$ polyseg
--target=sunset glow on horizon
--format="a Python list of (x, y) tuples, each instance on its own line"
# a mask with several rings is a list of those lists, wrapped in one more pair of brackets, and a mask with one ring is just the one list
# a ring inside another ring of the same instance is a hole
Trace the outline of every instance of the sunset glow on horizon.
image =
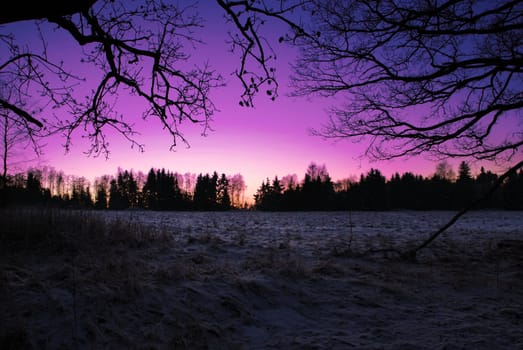
[[(232, 73), (238, 63), (238, 55), (230, 52), (226, 43), (227, 27), (216, 2), (206, 2), (207, 6), (201, 5), (200, 13), (208, 22), (202, 30), (202, 39), (205, 43), (194, 52), (189, 63), (202, 64), (208, 61), (212, 67), (223, 75), (226, 85), (212, 91), (210, 95), (218, 110), (214, 116), (206, 136), (201, 135), (203, 131), (200, 125), (192, 125), (186, 120), (180, 127), (189, 144), (189, 148), (180, 141), (174, 151), (170, 150), (172, 140), (167, 132), (162, 131), (160, 123), (156, 120), (141, 121), (142, 102), (135, 97), (122, 96), (118, 103), (120, 114), (136, 123), (136, 141), (144, 145), (144, 153), (117, 134), (110, 134), (110, 157), (89, 157), (84, 154), (89, 145), (80, 133), (76, 134), (70, 151), (66, 153), (63, 145), (64, 139), (57, 135), (44, 140), (43, 156), (25, 165), (50, 166), (69, 175), (82, 176), (93, 182), (95, 178), (104, 175), (115, 175), (118, 168), (146, 173), (152, 168), (164, 168), (173, 172), (201, 174), (216, 172), (228, 175), (242, 174), (247, 184), (245, 199), (251, 203), (254, 193), (264, 180), (295, 173), (301, 181), (310, 162), (325, 165), (333, 181), (357, 177), (373, 168), (379, 169), (388, 179), (394, 173), (411, 172), (418, 175), (429, 176), (434, 173), (437, 160), (424, 157), (375, 162), (361, 157), (365, 152), (366, 142), (355, 143), (349, 140), (325, 140), (319, 137), (310, 135), (310, 129), (320, 129), (327, 120), (326, 108), (344, 102), (331, 98), (303, 98), (289, 97), (290, 90), (289, 85), (290, 64), (294, 59), (294, 52), (286, 46), (275, 47), (278, 56), (275, 62), (280, 84), (279, 96), (273, 102), (263, 92), (256, 98), (254, 107), (241, 107), (239, 103), (241, 91), (240, 84)], [(76, 55), (77, 51), (72, 41), (50, 40), (49, 51), (67, 58), (68, 62), (77, 62), (70, 67), (82, 72), (84, 67)], [(32, 23), (19, 23), (11, 27), (26, 38), (37, 40), (38, 34)], [(19, 155), (20, 160), (32, 158), (28, 149), (26, 154)], [(479, 165), (470, 163), (474, 173), (479, 172)], [(499, 171), (494, 165), (487, 165), (491, 171)], [(275, 28), (274, 37), (278, 36), (279, 28)], [(456, 170), (457, 163), (451, 162)]]

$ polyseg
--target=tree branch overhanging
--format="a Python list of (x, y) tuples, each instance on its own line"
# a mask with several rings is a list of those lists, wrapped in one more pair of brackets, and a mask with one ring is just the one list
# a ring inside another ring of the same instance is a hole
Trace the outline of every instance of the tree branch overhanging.
[[(92, 78), (75, 77), (59, 71), (60, 80), (53, 79), (52, 74), (46, 75), (39, 65), (29, 64), (35, 75), (26, 77), (25, 82), (27, 94), (19, 95), (20, 99), (5, 102), (13, 106), (20, 106), (35, 93), (42, 80), (48, 101), (35, 112), (52, 112), (56, 119), (54, 125), (47, 117), (45, 123), (49, 130), (62, 133), (67, 137), (66, 145), (71, 145), (71, 138), (76, 131), (84, 132), (91, 142), (90, 154), (109, 154), (106, 130), (116, 130), (133, 145), (138, 145), (132, 124), (128, 120), (133, 116), (121, 116), (114, 109), (118, 95), (130, 94), (147, 106), (143, 111), (142, 118), (157, 118), (171, 136), (173, 148), (179, 140), (188, 144), (179, 127), (180, 123), (185, 120), (202, 125), (204, 132), (210, 128), (209, 124), (216, 109), (209, 96), (211, 89), (224, 85), (221, 76), (204, 64), (200, 68), (191, 62), (190, 50), (200, 42), (194, 31), (201, 27), (201, 21), (192, 6), (175, 5), (157, 0), (129, 1), (100, 1), (87, 0), (68, 7), (64, 5), (61, 11), (49, 11), (37, 6), (32, 13), (25, 15), (29, 19), (42, 19), (41, 24), (47, 34), (46, 23), (52, 23), (65, 32), (84, 49), (83, 63), (88, 67), (97, 69), (101, 77), (96, 83)], [(71, 87), (77, 82), (94, 84), (90, 94), (80, 98)], [(20, 21), (19, 17), (4, 12), (4, 23)], [(13, 49), (18, 48), (15, 41), (11, 41), (8, 46)], [(35, 55), (35, 48), (28, 49), (28, 55)], [(59, 65), (49, 61), (45, 63)], [(32, 120), (38, 119), (32, 114)]]
[(34, 118), (27, 112), (16, 106), (11, 104), (7, 101), (0, 99), (0, 107), (6, 110), (9, 110), (14, 113), (28, 122), (33, 124), (40, 128), (43, 127), (43, 123), (38, 120)]
[(239, 104), (243, 106), (250, 107), (254, 106), (254, 97), (263, 89), (273, 102), (277, 97), (279, 86), (275, 68), (271, 64), (276, 58), (276, 53), (270, 42), (263, 34), (266, 22), (274, 24), (285, 24), (291, 31), (292, 35), (282, 33), (278, 40), (281, 44), (285, 40), (296, 40), (299, 36), (306, 35), (301, 26), (292, 18), (293, 13), (301, 11), (309, 1), (305, 0), (280, 1), (276, 2), (266, 1), (239, 1), (217, 0), (218, 4), (224, 9), (226, 19), (231, 23), (233, 28), (230, 32), (230, 43), (233, 51), (240, 51), (240, 64), (234, 73), (244, 87)]
[(256, 79), (274, 78), (263, 69), (270, 63), (264, 53), (272, 48), (261, 40), (261, 25), (253, 30), (253, 23), (284, 23), (289, 31), (279, 39), (296, 47), (300, 52), (293, 66), (292, 84), (295, 96), (321, 95), (337, 102), (324, 129), (314, 130), (314, 134), (328, 138), (359, 139), (364, 136), (371, 140), (367, 155), (380, 160), (424, 153), (484, 159), (509, 158), (521, 152), (523, 133), (506, 133), (504, 138), (494, 138), (505, 130), (514, 130), (523, 103), (523, 0), (506, 0), (487, 3), (468, 0), (436, 2), (415, 1), (406, 6), (404, 2), (393, 0), (371, 2), (362, 0), (254, 1), (233, 1), (217, 0), (238, 32), (232, 39), (233, 48), (240, 48), (241, 62), (237, 74), (244, 84), (246, 104), (252, 105), (252, 97), (260, 89)]
[(0, 13), (0, 25), (16, 22), (30, 20), (47, 19), (56, 16), (69, 16), (86, 10), (92, 7), (98, 0), (77, 0), (73, 1), (65, 0), (53, 0), (47, 1), (29, 0), (27, 1), (18, 1), (12, 2), (7, 6), (3, 6), (2, 10)]
[(402, 254), (405, 259), (414, 260), (418, 252), (430, 245), (433, 241), (453, 225), (464, 215), (475, 208), (484, 201), (491, 197), (512, 174), (517, 174), (518, 169), (523, 168), (523, 161), (520, 161), (502, 174), (485, 194), (480, 198), (472, 202), (457, 213), (445, 224), (432, 234), (423, 242)]

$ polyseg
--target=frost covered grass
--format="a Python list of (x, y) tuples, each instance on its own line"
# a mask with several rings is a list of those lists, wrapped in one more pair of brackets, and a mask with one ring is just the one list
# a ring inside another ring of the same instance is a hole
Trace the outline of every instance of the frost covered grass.
[(161, 240), (171, 238), (167, 233), (158, 228), (154, 228), (146, 224), (120, 218), (109, 220), (99, 212), (75, 210), (67, 210), (32, 208), (21, 208), (17, 209), (5, 209), (0, 211), (0, 225), (3, 229), (0, 233), (0, 241), (5, 246), (15, 245), (17, 249), (28, 249), (32, 250), (46, 247), (52, 249), (81, 249), (86, 244), (97, 244), (101, 245), (118, 243), (131, 246), (140, 245), (153, 240)]
[(351, 223), (346, 213), (260, 213), (252, 212), (218, 213), (97, 212), (20, 210), (0, 212), (0, 349), (38, 348), (227, 349), (348, 349), (407, 349), (473, 348), (478, 349), (522, 349), (523, 340), (523, 258), (521, 241), (523, 222), (521, 213), (498, 212), (473, 213), (421, 254), (417, 262), (404, 261), (386, 252), (407, 247), (430, 234), (451, 213), (353, 213)]

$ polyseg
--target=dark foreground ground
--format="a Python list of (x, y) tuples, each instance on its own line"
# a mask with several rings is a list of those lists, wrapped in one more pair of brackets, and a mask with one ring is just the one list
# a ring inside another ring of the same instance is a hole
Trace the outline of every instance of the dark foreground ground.
[(189, 232), (170, 232), (168, 228), (148, 227), (140, 224), (122, 221), (105, 222), (90, 213), (26, 213), (2, 211), (0, 245), (0, 349), (365, 349), (523, 349), (523, 244), (518, 240), (500, 242), (493, 239), (487, 244), (457, 243), (445, 238), (437, 242), (419, 256), (417, 261), (406, 261), (393, 254), (388, 255), (352, 247), (345, 241), (330, 241), (312, 254), (301, 252), (298, 244), (283, 240), (271, 246), (258, 244), (253, 233), (238, 234), (234, 240), (224, 240), (219, 233), (214, 234), (195, 228)]

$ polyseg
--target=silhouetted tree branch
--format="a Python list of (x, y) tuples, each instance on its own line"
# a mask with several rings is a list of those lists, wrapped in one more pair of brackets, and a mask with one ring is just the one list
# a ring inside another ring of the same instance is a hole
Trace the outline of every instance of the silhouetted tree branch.
[(35, 0), (28, 0), (24, 1), (18, 1), (10, 3), (9, 6), (4, 6), (0, 14), (0, 24), (3, 24), (26, 20), (45, 19), (54, 16), (65, 16), (88, 10), (97, 0), (78, 0), (74, 1), (62, 0), (52, 0), (43, 2)]
[(512, 174), (516, 174), (519, 169), (523, 167), (523, 161), (520, 161), (500, 176), (487, 192), (483, 196), (476, 200), (472, 202), (454, 215), (446, 224), (441, 227), (436, 231), (427, 239), (420, 244), (404, 253), (402, 257), (409, 259), (415, 259), (418, 252), (426, 247), (430, 244), (439, 236), (443, 233), (453, 225), (464, 215), (468, 212), (475, 208), (482, 202), (486, 200), (492, 196), (503, 184)]
[[(415, 0), (407, 2), (395, 0), (375, 1), (358, 0), (260, 1), (219, 1), (239, 30), (233, 43), (242, 49), (243, 56), (239, 77), (244, 72), (246, 58), (252, 58), (264, 68), (269, 61), (256, 26), (266, 20), (275, 20), (288, 25), (289, 33), (279, 39), (298, 47), (300, 54), (294, 65), (292, 80), (295, 96), (319, 95), (336, 98), (336, 105), (331, 108), (329, 121), (323, 129), (312, 131), (316, 135), (331, 138), (347, 138), (359, 141), (363, 138), (369, 140), (366, 155), (376, 159), (388, 159), (427, 152), (448, 157), (474, 157), (478, 159), (509, 159), (520, 150), (523, 143), (523, 132), (517, 127), (519, 114), (523, 106), (523, 20), (523, 0), (480, 1), (468, 0), (427, 1)], [(253, 91), (247, 83), (245, 95), (249, 100)], [(265, 71), (263, 77), (275, 79)]]
[[(5, 106), (1, 100), (0, 103), (0, 149), (2, 161), (2, 171), (0, 175), (0, 189), (3, 189), (7, 182), (8, 171), (12, 166), (13, 162), (12, 158), (15, 157), (16, 148), (31, 148), (37, 156), (41, 154), (41, 148), (37, 140), (38, 139), (37, 130), (35, 130), (34, 125), (40, 123), (29, 118), (20, 118), (20, 114), (24, 111), (15, 112), (19, 109), (15, 106)], [(0, 82), (0, 86), (5, 93), (8, 93), (4, 85)]]
[(380, 160), (428, 152), (451, 157), (474, 157), (480, 159), (509, 159), (523, 146), (523, 132), (513, 129), (517, 123), (517, 113), (523, 108), (523, 55), (521, 50), (523, 34), (523, 1), (478, 2), (470, 0), (437, 2), (413, 1), (407, 6), (395, 0), (377, 2), (359, 1), (313, 1), (310, 10), (313, 15), (309, 30), (322, 34), (317, 36), (303, 36), (300, 40), (301, 55), (295, 66), (294, 84), (298, 95), (318, 94), (345, 98), (346, 102), (332, 109), (327, 127), (316, 134), (331, 138), (350, 138), (371, 137), (367, 155)]
[[(290, 0), (284, 1), (262, 0), (217, 0), (232, 25), (230, 36), (232, 49), (241, 54), (236, 74), (244, 88), (240, 104), (252, 107), (254, 96), (262, 90), (273, 99), (278, 95), (278, 82), (273, 64), (276, 54), (265, 34), (266, 22), (283, 24), (290, 30), (278, 39), (300, 48), (292, 79), (296, 95), (336, 96), (337, 105), (332, 107), (329, 124), (314, 134), (330, 138), (370, 139), (366, 155), (380, 160), (429, 152), (445, 156), (474, 157), (480, 159), (510, 159), (523, 146), (523, 134), (517, 127), (517, 113), (523, 108), (522, 69), (523, 2), (519, 0), (482, 1), (454, 0), (431, 2), (416, 0), (407, 3), (394, 0), (378, 1)], [(106, 129), (114, 128), (136, 145), (133, 126), (128, 119), (115, 111), (116, 95), (125, 93), (137, 96), (148, 105), (142, 117), (156, 117), (172, 136), (174, 147), (177, 139), (185, 140), (178, 126), (184, 120), (202, 124), (205, 132), (215, 108), (209, 98), (209, 89), (221, 84), (220, 76), (206, 66), (187, 69), (188, 53), (183, 46), (197, 44), (193, 30), (200, 26), (200, 19), (187, 8), (156, 0), (131, 1), (85, 0), (72, 3), (55, 0), (43, 5), (36, 1), (20, 2), (5, 9), (0, 16), (0, 25), (35, 19), (42, 29), (50, 23), (69, 34), (84, 50), (84, 62), (99, 69), (100, 77), (96, 86), (85, 98), (78, 98), (72, 88), (84, 78), (66, 71), (61, 63), (49, 59), (44, 41), (42, 52), (17, 45), (14, 36), (1, 34), (2, 43), (9, 55), (0, 65), (0, 73), (11, 81), (23, 81), (20, 97), (10, 99), (0, 96), (1, 106), (36, 125), (49, 125), (49, 111), (53, 108), (66, 109), (72, 116), (68, 119), (60, 118), (57, 128), (65, 133), (70, 144), (72, 132), (83, 128), (92, 143), (91, 153), (107, 153)], [(45, 105), (28, 108), (28, 101), (34, 93), (34, 89), (47, 98)]]
[[(18, 95), (10, 98), (0, 95), (1, 107), (12, 111), (22, 118), (38, 126), (46, 126), (51, 131), (61, 131), (67, 136), (66, 149), (70, 146), (73, 133), (82, 129), (91, 142), (89, 153), (97, 155), (103, 153), (108, 155), (107, 129), (114, 129), (139, 148), (143, 147), (134, 139), (135, 131), (129, 117), (119, 114), (114, 107), (119, 95), (126, 94), (140, 98), (147, 106), (142, 115), (144, 119), (155, 117), (172, 137), (173, 148), (179, 140), (187, 142), (178, 126), (184, 121), (202, 124), (205, 133), (216, 107), (209, 98), (209, 89), (222, 85), (221, 77), (207, 66), (199, 67), (188, 64), (189, 56), (186, 45), (193, 46), (199, 42), (193, 31), (200, 27), (201, 20), (194, 12), (194, 7), (175, 5), (158, 0), (133, 1), (87, 0), (71, 3), (57, 0), (45, 4), (34, 1), (24, 2), (5, 9), (0, 17), (0, 23), (7, 24), (24, 20), (37, 20), (42, 39), (41, 53), (33, 47), (19, 46), (14, 35), (1, 35), (3, 50), (10, 53), (0, 65), (0, 74), (16, 84), (13, 89), (19, 91)], [(84, 49), (82, 61), (86, 66), (86, 71), (97, 67), (98, 73), (89, 72), (90, 78), (98, 74), (100, 78), (88, 94), (81, 98), (75, 92), (75, 88), (85, 80), (81, 72), (71, 73), (64, 68), (63, 62), (54, 62), (48, 54), (46, 36), (49, 24), (68, 33)], [(66, 112), (70, 117), (59, 116), (53, 125), (49, 114), (56, 110)], [(42, 104), (29, 109), (28, 105), (37, 94), (44, 97)]]
[[(275, 100), (278, 94), (278, 82), (275, 67), (271, 64), (276, 58), (276, 53), (271, 44), (263, 34), (267, 20), (275, 20), (276, 23), (280, 22), (290, 27), (293, 32), (292, 36), (294, 39), (301, 35), (305, 35), (301, 26), (292, 19), (293, 11), (299, 11), (308, 1), (301, 0), (283, 1), (238, 1), (216, 0), (225, 11), (226, 17), (236, 30), (229, 31), (232, 50), (240, 52), (240, 64), (234, 73), (242, 83), (243, 89), (240, 106), (252, 107), (254, 98), (263, 88), (270, 99)], [(278, 42), (284, 41), (283, 32)], [(291, 38), (287, 34), (286, 39)]]

